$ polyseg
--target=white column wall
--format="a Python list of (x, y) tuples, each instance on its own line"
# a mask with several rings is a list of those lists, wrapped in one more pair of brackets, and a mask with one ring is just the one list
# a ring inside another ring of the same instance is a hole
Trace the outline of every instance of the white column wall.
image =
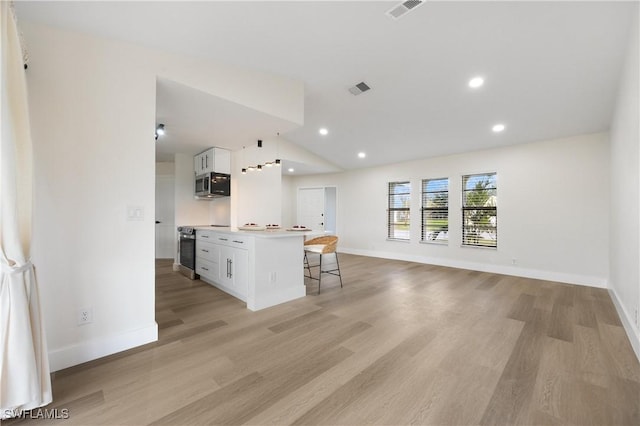
[[(57, 370), (155, 340), (158, 336), (155, 320), (154, 271), (155, 143), (154, 139), (156, 79), (159, 75), (289, 121), (301, 123), (303, 111), (303, 84), (292, 80), (157, 51), (130, 44), (52, 28), (22, 21), (21, 26), (29, 51), (30, 61), (27, 76), (34, 147), (35, 193), (33, 260), (38, 269), (52, 370)], [(193, 160), (176, 161), (176, 190), (192, 201), (192, 176), (186, 183), (186, 168), (193, 174)], [(93, 307), (93, 323), (78, 327), (76, 319), (78, 309)], [(182, 211), (178, 207), (175, 222), (191, 221), (192, 210)], [(137, 220), (127, 220), (127, 212), (131, 207), (145, 214)], [(205, 222), (210, 218), (209, 204), (202, 202)]]
[(640, 360), (640, 326), (639, 322), (640, 292), (640, 115), (639, 100), (640, 88), (639, 81), (640, 77), (639, 54), (638, 7), (636, 7), (635, 21), (631, 34), (625, 66), (621, 77), (617, 102), (611, 129), (611, 177), (610, 198), (612, 215), (611, 220), (610, 261), (611, 265), (610, 284), (612, 296), (636, 354)]

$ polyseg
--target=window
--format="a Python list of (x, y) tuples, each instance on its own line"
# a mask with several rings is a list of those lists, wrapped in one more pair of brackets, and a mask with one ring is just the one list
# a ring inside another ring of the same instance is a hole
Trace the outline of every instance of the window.
[(421, 241), (444, 243), (448, 243), (448, 216), (449, 182), (448, 178), (441, 178), (437, 179), (428, 179), (422, 180), (422, 226)]
[(462, 202), (462, 244), (466, 246), (493, 247), (497, 247), (497, 206), (496, 202), (497, 196), (496, 173), (488, 173), (463, 176), (462, 183), (462, 189), (463, 193)]
[(388, 185), (388, 238), (398, 240), (410, 240), (410, 182), (390, 182)]

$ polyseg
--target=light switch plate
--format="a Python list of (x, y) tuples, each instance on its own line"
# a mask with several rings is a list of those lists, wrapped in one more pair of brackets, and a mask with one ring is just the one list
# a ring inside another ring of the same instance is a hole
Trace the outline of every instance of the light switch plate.
[(144, 220), (144, 207), (142, 206), (127, 206), (127, 220), (130, 221), (140, 221)]

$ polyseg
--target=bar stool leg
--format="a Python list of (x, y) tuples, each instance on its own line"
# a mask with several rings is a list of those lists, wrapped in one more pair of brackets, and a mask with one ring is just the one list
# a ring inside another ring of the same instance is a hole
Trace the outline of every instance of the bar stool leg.
[(306, 251), (304, 253), (304, 268), (306, 268), (307, 269), (309, 274), (308, 277), (308, 278), (312, 278), (311, 270), (310, 267), (310, 263), (309, 263)]
[(319, 280), (318, 289), (318, 294), (320, 294), (320, 289), (322, 273), (322, 254), (320, 254), (319, 269), (319, 273), (318, 282)]
[(342, 281), (340, 268), (338, 260), (338, 254), (339, 253), (335, 252), (336, 263), (338, 271), (338, 275), (340, 280), (341, 285), (341, 289), (343, 286)]

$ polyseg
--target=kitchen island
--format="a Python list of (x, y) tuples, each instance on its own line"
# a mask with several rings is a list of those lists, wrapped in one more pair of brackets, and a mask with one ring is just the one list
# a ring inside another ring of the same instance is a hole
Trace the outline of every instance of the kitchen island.
[(303, 273), (303, 244), (305, 232), (300, 231), (270, 230), (243, 231), (232, 228), (204, 227), (196, 227), (196, 273), (206, 282), (245, 302), (248, 309), (255, 311), (306, 296)]

